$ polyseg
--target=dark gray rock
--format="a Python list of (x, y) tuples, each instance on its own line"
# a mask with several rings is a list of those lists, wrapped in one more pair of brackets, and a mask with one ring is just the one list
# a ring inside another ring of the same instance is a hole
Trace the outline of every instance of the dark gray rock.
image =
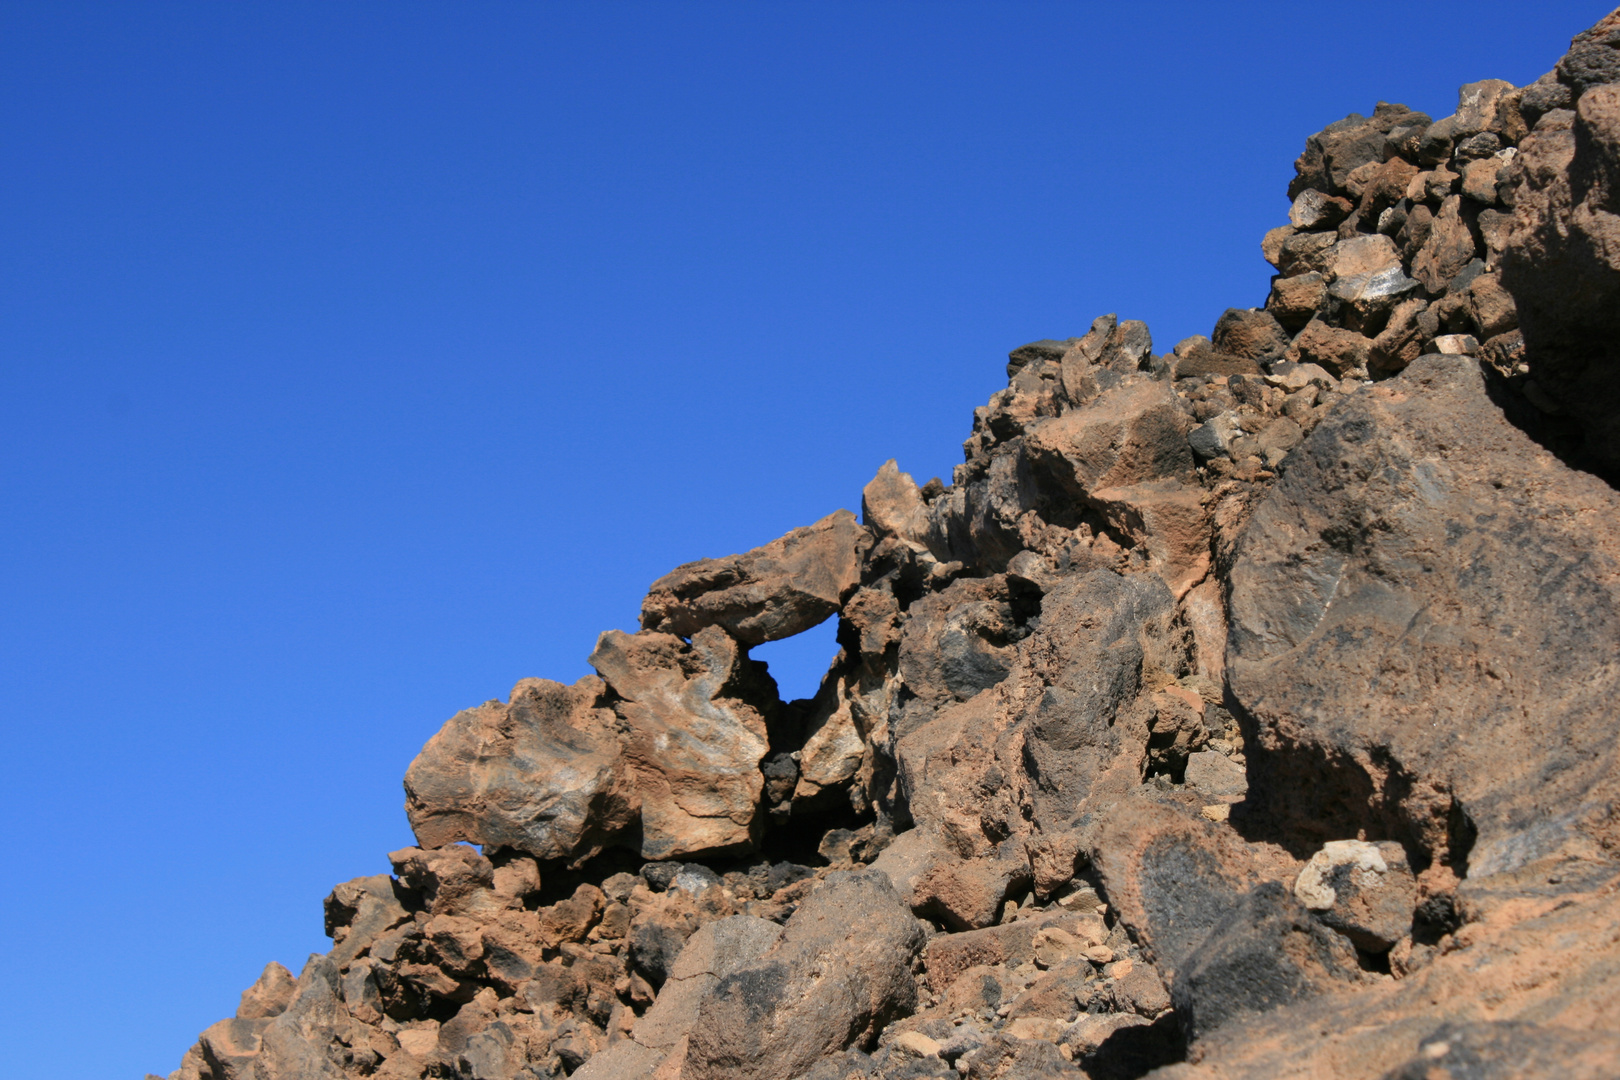
[(910, 1012), (916, 1004), (913, 966), (924, 939), (922, 929), (883, 874), (870, 871), (835, 872), (803, 902), (783, 927), (781, 940), (755, 964), (722, 977), (704, 998), (690, 1035), (682, 1075), (686, 1080), (766, 1080), (801, 1075), (820, 1058), (856, 1045), (868, 1049), (886, 1023)]
[(1265, 882), (1255, 887), (1210, 932), (1175, 978), (1170, 992), (1188, 1039), (1197, 1039), (1245, 1015), (1264, 1012), (1364, 980), (1349, 942), (1318, 924), (1307, 910), (1277, 882)]

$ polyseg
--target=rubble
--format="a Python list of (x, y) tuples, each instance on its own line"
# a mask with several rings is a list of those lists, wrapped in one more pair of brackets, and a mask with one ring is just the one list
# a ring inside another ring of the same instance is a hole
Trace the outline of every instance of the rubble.
[[(271, 964), (230, 1017), (207, 1028), (169, 1080), (679, 1078), (1138, 1077), (1222, 1080), (1270, 1076), (1609, 1075), (1620, 1041), (1613, 925), (1620, 914), (1620, 764), (1615, 715), (1620, 608), (1615, 246), (1620, 11), (1580, 36), (1552, 74), (1525, 88), (1490, 79), (1462, 87), (1456, 114), (1438, 120), (1386, 102), (1310, 136), (1264, 255), (1278, 271), (1261, 307), (1228, 309), (1211, 330), (1157, 355), (1146, 325), (1107, 314), (1077, 337), (1040, 340), (1010, 352), (1006, 386), (975, 412), (960, 467), (921, 486), (889, 460), (861, 492), (861, 518), (844, 509), (746, 553), (685, 564), (651, 584), (638, 633), (605, 632), (589, 657), (597, 673), (569, 687), (537, 678), (449, 720), (406, 772), (406, 812), (419, 844), (390, 855), (393, 872), (337, 885), (324, 905), (332, 949), (293, 975)], [(754, 648), (834, 618), (839, 649), (813, 699), (785, 702)]]

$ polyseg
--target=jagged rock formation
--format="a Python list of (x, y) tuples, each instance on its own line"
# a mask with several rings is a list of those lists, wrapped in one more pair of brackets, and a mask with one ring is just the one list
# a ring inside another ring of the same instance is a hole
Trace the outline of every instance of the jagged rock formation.
[[(1553, 73), (1529, 87), (1474, 82), (1440, 121), (1386, 103), (1314, 134), (1297, 163), (1288, 221), (1262, 243), (1278, 272), (1263, 308), (1226, 311), (1211, 332), (1157, 356), (1145, 325), (1105, 315), (1082, 336), (1013, 350), (1006, 387), (979, 409), (953, 482), (918, 485), (889, 461), (863, 491), (861, 520), (843, 510), (750, 553), (683, 565), (651, 586), (638, 634), (604, 633), (590, 659), (598, 674), (570, 687), (538, 679), (449, 721), (406, 774), (407, 811), (420, 846), (392, 854), (394, 873), (340, 884), (325, 904), (333, 948), (294, 977), (275, 964), (193, 1048), (170, 1080), (712, 1078), (1163, 1077), (1613, 1076), (1620, 1067), (1619, 719), (1620, 578), (1616, 334), (1620, 313), (1620, 11), (1581, 36)], [(837, 616), (839, 649), (814, 699), (786, 703), (749, 649)]]

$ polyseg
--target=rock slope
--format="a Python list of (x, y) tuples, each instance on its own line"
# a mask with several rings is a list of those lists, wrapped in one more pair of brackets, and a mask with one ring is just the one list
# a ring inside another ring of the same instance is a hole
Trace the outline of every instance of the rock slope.
[[(1462, 87), (1456, 114), (1438, 120), (1385, 103), (1312, 135), (1296, 165), (1288, 220), (1262, 242), (1278, 273), (1262, 308), (1227, 310), (1210, 333), (1156, 355), (1146, 326), (1104, 315), (1083, 336), (1014, 349), (1006, 387), (979, 409), (952, 482), (919, 485), (889, 461), (863, 490), (860, 519), (842, 510), (752, 552), (680, 566), (651, 586), (637, 634), (604, 633), (589, 658), (597, 673), (569, 687), (537, 678), (448, 721), (408, 770), (406, 810), (420, 845), (391, 854), (394, 873), (340, 884), (325, 901), (332, 950), (294, 975), (272, 963), (231, 1017), (207, 1029), (169, 1080), (421, 1080), (1016, 1077), (1601, 1077), (1620, 1073), (1620, 718), (1620, 495), (1612, 485), (1620, 462), (1620, 11), (1579, 36), (1551, 74), (1525, 88), (1492, 79)], [(832, 618), (840, 647), (814, 699), (785, 702), (751, 648)]]

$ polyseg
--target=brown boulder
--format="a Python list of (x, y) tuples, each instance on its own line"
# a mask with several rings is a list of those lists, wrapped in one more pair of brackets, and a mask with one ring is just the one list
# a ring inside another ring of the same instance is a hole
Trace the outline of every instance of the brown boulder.
[(1178, 600), (1207, 575), (1211, 562), (1209, 514), (1203, 487), (1169, 479), (1118, 487), (1098, 488), (1091, 493), (1091, 501), (1112, 526), (1149, 553), (1149, 566), (1160, 575)]
[(540, 858), (582, 861), (597, 853), (634, 822), (636, 805), (611, 711), (596, 706), (603, 689), (602, 680), (587, 677), (571, 687), (541, 679), (525, 679), (514, 687), (508, 704), (493, 701), (457, 714), (428, 742), (405, 776), (407, 814), (420, 844), (431, 849), (459, 841), (516, 848)]
[(1478, 255), (1475, 238), (1467, 220), (1472, 211), (1465, 211), (1462, 195), (1450, 195), (1443, 201), (1426, 240), (1412, 261), (1412, 274), (1432, 295), (1444, 292), (1447, 285)]
[(1228, 309), (1218, 321), (1211, 335), (1211, 343), (1218, 352), (1263, 363), (1282, 359), (1290, 343), (1289, 336), (1274, 316), (1265, 310), (1243, 309)]
[[(1556, 403), (1584, 426), (1588, 450), (1603, 469), (1620, 468), (1620, 84), (1611, 83), (1584, 90), (1572, 110), (1549, 111), (1525, 140), (1515, 164), (1514, 221), (1502, 255), (1502, 284), (1513, 294), (1536, 382)], [(1620, 57), (1620, 51), (1598, 44), (1594, 47)]]
[(274, 1017), (284, 1011), (294, 995), (297, 984), (295, 977), (282, 965), (272, 961), (266, 967), (254, 984), (243, 992), (236, 1014), (237, 1019), (250, 1020)]
[(1318, 427), (1250, 521), (1230, 576), (1229, 686), (1255, 725), (1260, 754), (1250, 754), (1251, 802), (1257, 793), (1287, 833), (1322, 840), (1359, 834), (1398, 840), (1417, 855), (1487, 874), (1552, 854), (1591, 828), (1601, 840), (1615, 839), (1599, 810), (1620, 794), (1613, 701), (1620, 686), (1612, 658), (1620, 644), (1620, 544), (1598, 522), (1620, 520), (1620, 495), (1593, 477), (1570, 470), (1509, 424), (1489, 399), (1476, 361), (1430, 355), (1400, 376), (1360, 392)]
[(1296, 332), (1307, 324), (1328, 296), (1327, 280), (1321, 273), (1313, 271), (1295, 276), (1275, 278), (1265, 308), (1285, 328)]
[(1116, 487), (1190, 473), (1194, 464), (1185, 436), (1192, 423), (1177, 406), (1169, 382), (1136, 375), (1091, 403), (1037, 426), (1026, 438), (1025, 448), (1031, 462), (1070, 495), (1082, 497), (1099, 488)]
[(900, 471), (895, 460), (890, 458), (879, 470), (876, 476), (863, 488), (862, 515), (866, 526), (879, 536), (894, 536), (904, 541), (925, 543), (928, 527), (927, 511), (917, 486), (911, 475)]
[(768, 1080), (801, 1075), (819, 1059), (852, 1046), (869, 1047), (886, 1024), (913, 1011), (916, 995), (913, 966), (924, 940), (923, 930), (882, 873), (834, 872), (799, 907), (784, 925), (779, 942), (754, 963), (720, 979), (704, 998), (690, 1032), (681, 1077), (685, 1080)]
[(1287, 354), (1288, 361), (1319, 365), (1339, 379), (1365, 372), (1371, 353), (1372, 341), (1354, 330), (1333, 326), (1319, 319), (1312, 319), (1295, 339)]
[(757, 839), (759, 808), (764, 782), (759, 766), (768, 749), (765, 718), (742, 698), (748, 679), (758, 677), (742, 646), (717, 626), (698, 629), (689, 644), (671, 634), (646, 631), (633, 635), (611, 630), (603, 634), (589, 660), (619, 697), (612, 706), (623, 727), (624, 755), (641, 807), (641, 854), (654, 859), (749, 847)]
[(1193, 806), (1157, 802), (1144, 794), (1118, 800), (1103, 810), (1088, 829), (1087, 848), (1115, 915), (1128, 927), (1146, 955), (1168, 978), (1192, 959), (1206, 938), (1240, 906), (1243, 898), (1260, 879), (1255, 858), (1235, 832), (1200, 817)]
[(747, 647), (781, 639), (813, 627), (835, 612), (859, 582), (860, 553), (868, 537), (853, 514), (841, 509), (810, 526), (796, 529), (775, 541), (742, 554), (687, 563), (655, 581), (642, 605), (642, 628), (689, 638), (705, 627), (719, 626)]

